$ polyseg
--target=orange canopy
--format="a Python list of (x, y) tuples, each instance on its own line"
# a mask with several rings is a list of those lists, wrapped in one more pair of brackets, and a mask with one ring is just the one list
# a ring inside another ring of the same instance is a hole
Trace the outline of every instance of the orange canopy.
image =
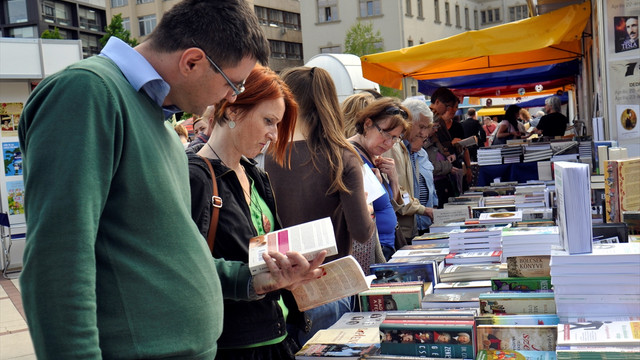
[(590, 6), (588, 2), (565, 7), (546, 14), (480, 30), (469, 31), (447, 38), (403, 49), (361, 56), (362, 68), (364, 77), (385, 86), (401, 89), (403, 77), (412, 77), (421, 80), (478, 74), (541, 66), (570, 60), (582, 56), (581, 41), (582, 33), (590, 17)]

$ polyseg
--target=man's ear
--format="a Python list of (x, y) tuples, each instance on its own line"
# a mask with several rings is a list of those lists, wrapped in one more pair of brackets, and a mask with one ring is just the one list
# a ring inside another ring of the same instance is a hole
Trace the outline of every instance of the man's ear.
[(193, 47), (194, 48), (189, 48), (183, 51), (179, 61), (179, 71), (184, 74), (203, 68), (209, 65), (204, 52), (200, 49)]

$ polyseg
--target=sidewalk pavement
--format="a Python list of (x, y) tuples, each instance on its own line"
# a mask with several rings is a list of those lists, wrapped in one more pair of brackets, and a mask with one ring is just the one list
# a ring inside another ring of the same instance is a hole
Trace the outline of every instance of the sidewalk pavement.
[(36, 358), (26, 322), (20, 294), (18, 278), (10, 280), (0, 276), (0, 360), (35, 360)]

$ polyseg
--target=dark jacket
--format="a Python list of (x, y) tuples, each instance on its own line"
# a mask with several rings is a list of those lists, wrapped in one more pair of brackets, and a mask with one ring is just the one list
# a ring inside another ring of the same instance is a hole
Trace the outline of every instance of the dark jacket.
[[(281, 294), (289, 311), (289, 322), (295, 321), (301, 329), (308, 329), (310, 324), (298, 323), (304, 319), (290, 293), (284, 290), (269, 293), (264, 299), (253, 301), (243, 301), (225, 300), (223, 332), (218, 342), (219, 348), (237, 347), (270, 340), (285, 334), (286, 326), (281, 308), (277, 302)], [(210, 159), (215, 173), (218, 187), (218, 194), (222, 199), (223, 204), (220, 212), (213, 253), (214, 257), (248, 263), (248, 251), (249, 239), (258, 235), (251, 221), (250, 209), (246, 202), (241, 185), (235, 173), (219, 160)], [(205, 239), (209, 229), (211, 210), (212, 183), (209, 170), (206, 164), (198, 155), (188, 153), (191, 193), (192, 217)], [(252, 179), (259, 194), (269, 207), (275, 218), (274, 231), (282, 228), (277, 216), (275, 200), (267, 174), (256, 166), (254, 161), (244, 158), (240, 161), (245, 168), (248, 176)]]

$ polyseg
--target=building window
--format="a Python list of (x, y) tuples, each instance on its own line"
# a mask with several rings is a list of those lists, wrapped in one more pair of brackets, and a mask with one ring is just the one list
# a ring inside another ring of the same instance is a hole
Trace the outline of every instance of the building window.
[(111, 7), (114, 8), (118, 7), (127, 6), (128, 4), (128, 0), (111, 0)]
[(342, 53), (341, 48), (340, 46), (330, 46), (328, 47), (324, 47), (320, 48), (320, 53), (329, 53), (338, 54)]
[[(8, 23), (11, 24), (23, 23), (28, 21), (27, 9), (26, 0), (8, 0), (7, 5), (6, 12), (7, 10)], [(22, 37), (20, 36), (14, 36), (17, 37)]]
[(377, 16), (381, 15), (381, 0), (373, 0), (375, 1), (367, 0), (360, 0), (360, 17), (368, 17)]
[(45, 1), (42, 4), (43, 21), (50, 23), (54, 23), (67, 26), (71, 25), (71, 9), (69, 5), (62, 3), (56, 3)]
[(500, 14), (500, 10), (501, 9), (497, 8), (495, 9), (494, 10), (494, 21), (496, 22), (500, 22), (501, 20)]
[(37, 30), (35, 26), (31, 26), (27, 27), (17, 27), (8, 29), (9, 31), (9, 37), (18, 38), (36, 38), (38, 37)]
[(286, 42), (285, 44), (286, 48), (286, 57), (287, 59), (296, 60), (301, 60), (302, 58), (302, 45), (303, 44), (299, 43)]
[(509, 12), (509, 20), (510, 22), (519, 20), (524, 19), (529, 17), (527, 5), (520, 5), (516, 6), (513, 6), (508, 8)]
[(414, 85), (412, 85), (411, 88), (411, 96), (417, 96), (417, 87)]
[(465, 8), (465, 30), (470, 30), (470, 26), (469, 9), (467, 8)]
[(138, 19), (140, 36), (144, 36), (150, 34), (156, 26), (156, 16), (154, 15), (146, 15), (148, 16), (139, 17)]
[(408, 40), (407, 45), (408, 43), (408, 47), (412, 47), (414, 44), (413, 40)]
[(412, 11), (411, 0), (406, 0), (406, 15), (408, 16), (412, 16)]
[(417, 0), (418, 18), (424, 18), (423, 5), (423, 1), (421, 0)]
[(267, 8), (258, 6), (255, 6), (254, 9), (257, 17), (259, 21), (260, 25), (268, 25), (268, 21)]
[(337, 0), (317, 0), (318, 16), (318, 23), (330, 22), (339, 20), (338, 11)]
[(461, 28), (460, 19), (460, 9), (459, 5), (455, 5), (455, 9), (456, 25), (457, 28)]
[(83, 57), (86, 58), (95, 55), (99, 54), (100, 50), (99, 45), (99, 37), (93, 35), (81, 33), (80, 32), (79, 37), (82, 43)]
[(136, 0), (136, 4), (141, 4), (154, 2), (154, 0)]
[(282, 59), (286, 58), (286, 49), (285, 42), (281, 41), (271, 40), (269, 40), (271, 55), (272, 58)]
[(268, 18), (269, 26), (274, 27), (280, 27), (284, 25), (283, 12), (275, 9), (268, 9)]
[(476, 10), (474, 10), (474, 29), (477, 30), (479, 29), (478, 15), (478, 11)]
[(445, 24), (447, 25), (451, 25), (450, 14), (450, 6), (449, 2), (445, 2)]
[(131, 31), (130, 18), (128, 17), (122, 19), (122, 25), (124, 28), (126, 30), (130, 32)]
[(435, 23), (440, 23), (440, 19), (439, 4), (439, 0), (434, 0), (434, 9)]
[(301, 29), (300, 24), (300, 15), (295, 13), (288, 12), (284, 12), (284, 25), (285, 27), (290, 29), (299, 30)]
[(481, 23), (482, 25), (486, 24), (499, 23), (501, 20), (500, 15), (500, 10), (501, 9), (497, 8), (496, 9), (492, 9), (486, 10), (481, 11)]
[(98, 32), (101, 31), (102, 27), (100, 20), (95, 10), (80, 7), (78, 10), (79, 22), (79, 27), (82, 29), (94, 31)]

